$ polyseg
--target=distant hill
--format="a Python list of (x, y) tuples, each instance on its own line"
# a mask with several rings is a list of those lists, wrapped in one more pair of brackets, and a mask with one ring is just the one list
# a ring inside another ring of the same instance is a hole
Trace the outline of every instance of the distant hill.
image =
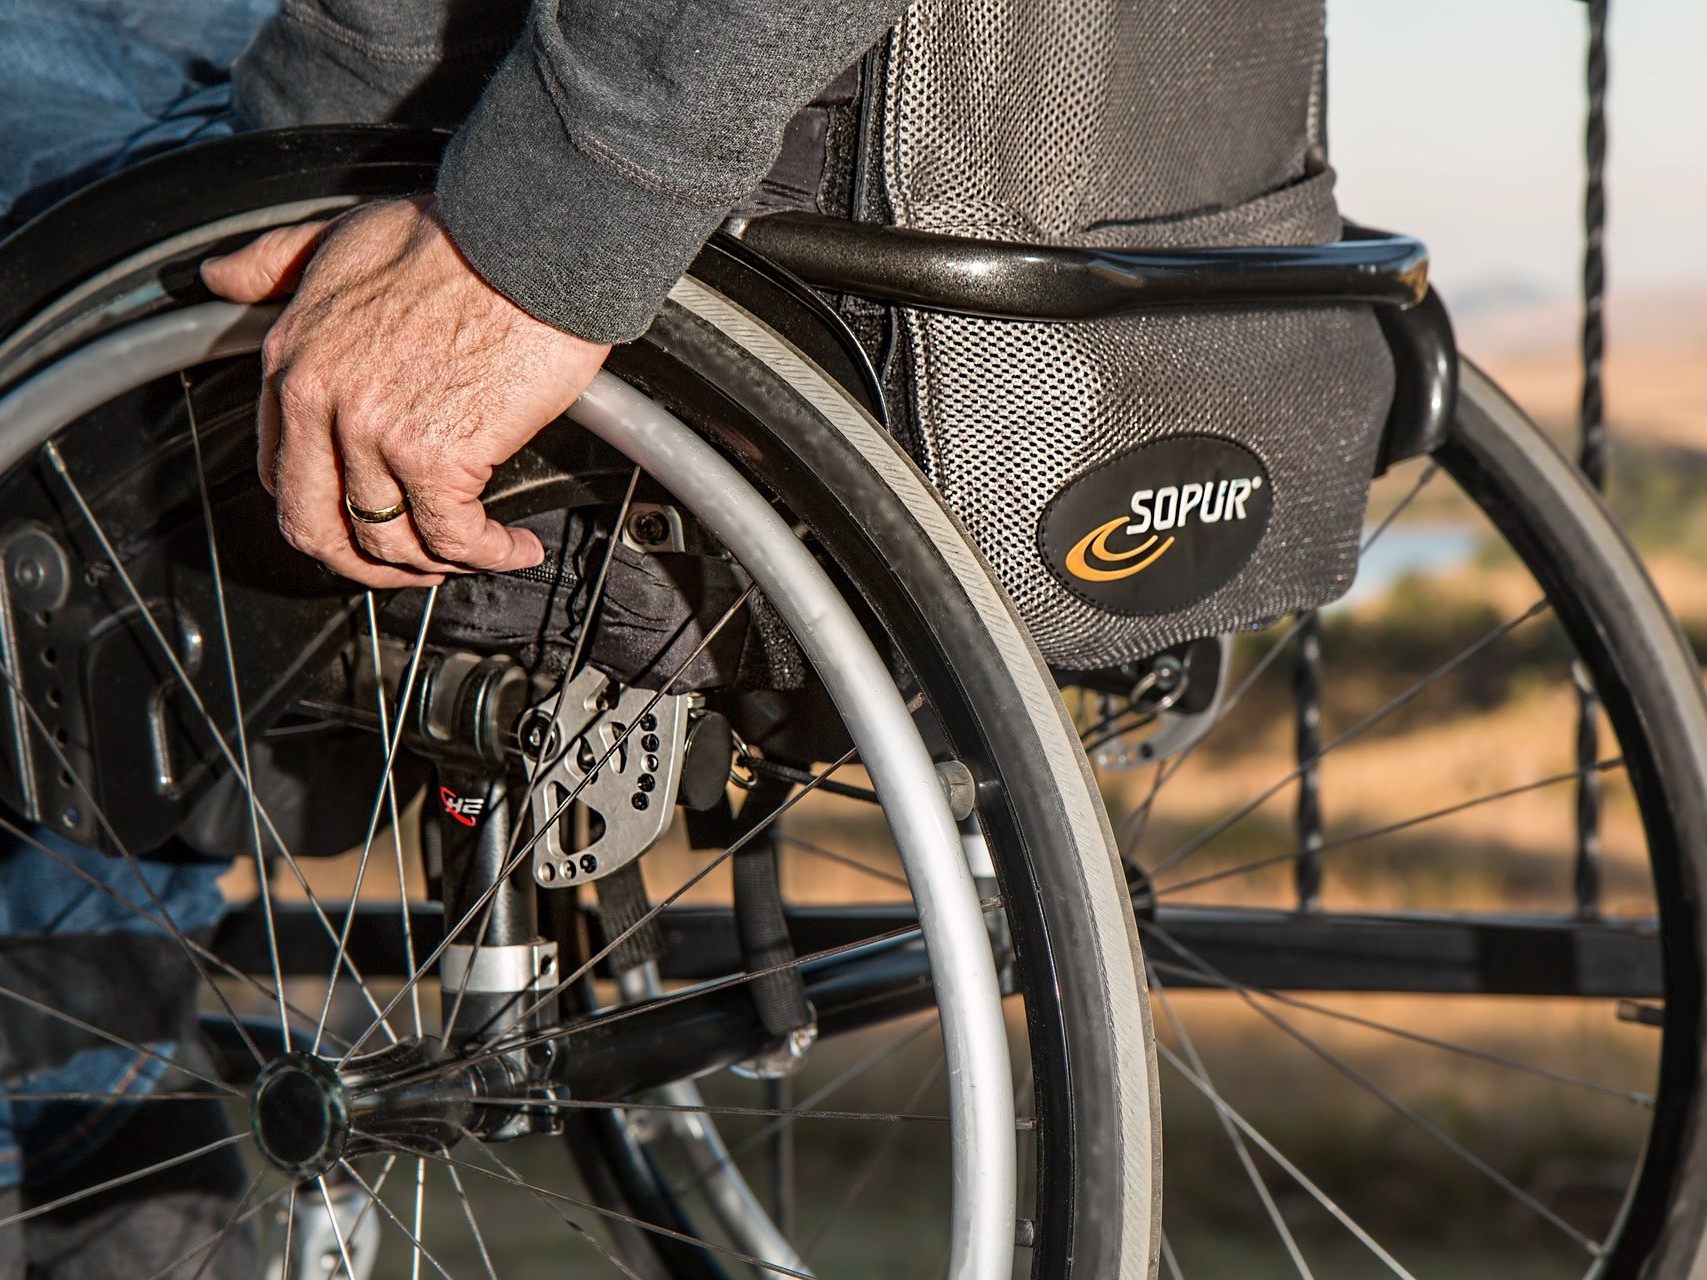
[[(1707, 454), (1707, 291), (1615, 293), (1609, 301), (1606, 388), (1609, 423), (1627, 442), (1684, 448)], [(1564, 428), (1575, 421), (1579, 382), (1575, 345), (1580, 316), (1578, 303), (1547, 298), (1518, 284), (1469, 293), (1461, 303), (1449, 298), (1461, 348), (1536, 417), (1552, 428)]]

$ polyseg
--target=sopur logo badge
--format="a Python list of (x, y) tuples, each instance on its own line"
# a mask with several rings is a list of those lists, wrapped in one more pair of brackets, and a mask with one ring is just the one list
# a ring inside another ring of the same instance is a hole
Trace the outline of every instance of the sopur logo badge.
[(467, 827), (474, 827), (485, 808), (486, 800), (479, 796), (459, 796), (449, 788), (441, 786), (439, 792), (441, 802), (446, 812), (456, 821)]
[(1176, 611), (1203, 599), (1236, 575), (1260, 543), (1273, 506), (1272, 486), (1260, 458), (1243, 446), (1217, 436), (1197, 434), (1169, 437), (1134, 449), (1071, 481), (1046, 507), (1039, 528), (1039, 546), (1053, 575), (1078, 597), (1111, 612), (1134, 616)]

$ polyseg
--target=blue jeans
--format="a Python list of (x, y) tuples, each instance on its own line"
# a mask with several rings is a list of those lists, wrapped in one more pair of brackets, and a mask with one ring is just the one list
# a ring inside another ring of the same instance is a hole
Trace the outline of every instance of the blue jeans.
[[(85, 183), (163, 150), (231, 133), (229, 67), (278, 0), (0, 0), (0, 236)], [(0, 937), (60, 935), (157, 928), (21, 840), (0, 831)], [(0, 1187), (58, 1179), (117, 1132), (135, 1108), (117, 1099), (96, 1104), (78, 1101), (0, 1102)], [(165, 1063), (116, 1046), (85, 1051), (23, 1081), (6, 1081), (7, 1094), (93, 1092), (133, 1097), (150, 1091), (165, 1071)], [(210, 927), (223, 913), (219, 864), (144, 864), (144, 873), (178, 927), (186, 932)], [(154, 910), (129, 863), (93, 853), (40, 829), (36, 838), (132, 903)], [(170, 1056), (172, 1045), (149, 1046)]]
[(0, 235), (68, 193), (129, 163), (170, 148), (230, 133), (229, 67), (264, 20), (277, 8), (277, 0), (3, 0), (0, 4)]
[[(171, 921), (186, 934), (210, 928), (223, 914), (225, 903), (217, 882), (226, 864), (142, 862), (135, 865), (84, 848), (42, 827), (30, 833), (64, 862), (0, 830), (0, 936), (11, 938), (84, 935), (109, 931), (161, 932), (157, 926), (137, 914), (126, 902), (154, 916), (160, 915), (138, 877), (140, 873), (164, 905)], [(118, 1131), (135, 1109), (121, 1099), (147, 1093), (163, 1076), (175, 1045), (149, 1045), (163, 1057), (149, 1057), (121, 1047), (85, 1049), (64, 1062), (26, 1078), (4, 1082), (7, 1094), (88, 1092), (117, 1095), (109, 1101), (0, 1101), (0, 1186), (58, 1180)], [(66, 868), (67, 861), (112, 891), (106, 894)]]

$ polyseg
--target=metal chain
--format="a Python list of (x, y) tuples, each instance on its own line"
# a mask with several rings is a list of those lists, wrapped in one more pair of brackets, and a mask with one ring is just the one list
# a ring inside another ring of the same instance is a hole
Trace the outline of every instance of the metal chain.
[[(1603, 392), (1606, 200), (1605, 196), (1607, 53), (1606, 34), (1609, 0), (1587, 0), (1588, 42), (1586, 63), (1585, 178), (1583, 212), (1581, 387), (1579, 406), (1579, 466), (1590, 483), (1599, 490), (1605, 484), (1607, 445)], [(1601, 778), (1589, 767), (1600, 755), (1599, 730), (1600, 702), (1587, 672), (1578, 664), (1573, 667), (1578, 716), (1575, 748), (1579, 774), (1576, 795), (1576, 843), (1572, 889), (1579, 918), (1590, 919), (1599, 915)]]
[(1322, 872), (1319, 852), (1323, 839), (1323, 824), (1319, 792), (1321, 652), (1319, 615), (1312, 611), (1299, 617), (1293, 684), (1295, 707), (1295, 739), (1298, 789), (1295, 816), (1296, 847), (1299, 852), (1294, 874), (1298, 910), (1313, 911), (1320, 907)]

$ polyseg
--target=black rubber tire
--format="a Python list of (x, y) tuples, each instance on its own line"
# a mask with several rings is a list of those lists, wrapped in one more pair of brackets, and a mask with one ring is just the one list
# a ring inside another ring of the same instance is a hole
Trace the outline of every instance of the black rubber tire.
[(1707, 1089), (1704, 928), (1707, 892), (1707, 704), (1698, 667), (1676, 623), (1605, 505), (1575, 467), (1483, 373), (1465, 363), (1453, 432), (1434, 457), (1488, 514), (1540, 584), (1587, 667), (1614, 728), (1642, 814), (1661, 924), (1666, 993), (1656, 1108), (1641, 1168), (1607, 1248), (1591, 1275), (1680, 1280), (1707, 1274), (1707, 1138), (1701, 1109)]
[[(975, 775), (1018, 959), (1019, 988), (1026, 1000), (1039, 1122), (1038, 1183), (1032, 1274), (1050, 1280), (1138, 1280), (1155, 1274), (1160, 1238), (1159, 1132), (1154, 1050), (1142, 960), (1107, 817), (1054, 682), (989, 570), (915, 467), (866, 412), (855, 393), (726, 296), (691, 279), (683, 282), (648, 336), (617, 355), (611, 366), (710, 436), (812, 529), (828, 558), (880, 623), (932, 702), (955, 753)], [(183, 282), (187, 251), (150, 257), (151, 246), (196, 232), (199, 206), (159, 210), (140, 234), (106, 225), (99, 253), (74, 255), (60, 284), (32, 275), (29, 290), (46, 307), (102, 268), (108, 278), (54, 324), (81, 325), (80, 338), (103, 331), (96, 317), (125, 284), (112, 265), (141, 254), (140, 278)], [(339, 196), (413, 193), (431, 173), (412, 163), (368, 168), (353, 162), (302, 178), (276, 175), (293, 202)], [(26, 324), (40, 309), (11, 316), (0, 337)], [(16, 375), (32, 363), (28, 351), (0, 376)], [(180, 306), (169, 288), (148, 309)], [(117, 199), (123, 183), (79, 200)], [(214, 195), (222, 211), (241, 203)], [(146, 183), (142, 170), (119, 178)], [(38, 225), (33, 240), (53, 239)], [(203, 181), (218, 185), (217, 167)]]

